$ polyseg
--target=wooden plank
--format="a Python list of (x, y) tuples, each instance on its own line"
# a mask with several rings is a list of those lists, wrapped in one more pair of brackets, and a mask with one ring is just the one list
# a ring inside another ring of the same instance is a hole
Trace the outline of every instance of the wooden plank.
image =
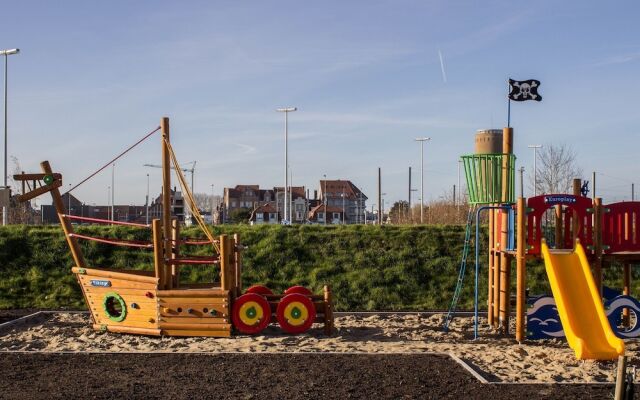
[(62, 179), (62, 174), (58, 173), (53, 173), (49, 174), (43, 173), (21, 173), (23, 174), (19, 174), (13, 175), (14, 180), (18, 181), (22, 181), (43, 180), (46, 175), (50, 175), (55, 179), (59, 180)]
[(186, 298), (202, 297), (221, 298), (228, 298), (229, 294), (229, 290), (211, 289), (195, 289), (193, 290), (158, 290), (157, 293), (158, 297), (161, 299), (173, 297)]
[(158, 279), (158, 287), (161, 288), (163, 284), (162, 280), (163, 258), (164, 257), (163, 242), (161, 236), (161, 221), (158, 219), (154, 219), (152, 222), (152, 226), (154, 249), (154, 270), (155, 278)]
[(162, 335), (173, 336), (193, 336), (216, 337), (231, 337), (231, 331), (229, 330), (182, 330), (166, 329), (168, 330), (162, 329)]
[(122, 272), (111, 270), (105, 269), (83, 268), (73, 267), (72, 272), (80, 275), (81, 276), (89, 276), (107, 278), (117, 279), (135, 282), (146, 283), (153, 286), (157, 285), (158, 281), (156, 277), (138, 274)]
[(225, 323), (220, 324), (214, 323), (178, 323), (160, 322), (159, 327), (164, 330), (221, 330), (228, 330), (230, 331), (232, 327), (231, 324)]
[(103, 316), (99, 316), (96, 320), (96, 323), (105, 325), (116, 326), (125, 326), (143, 328), (158, 328), (158, 321), (154, 318), (152, 323), (148, 320), (131, 319), (127, 318), (125, 321), (117, 322)]
[(41, 195), (54, 190), (62, 186), (62, 180), (55, 180), (54, 182), (48, 185), (42, 186), (27, 193), (18, 196), (18, 200), (21, 202), (25, 202)]
[[(144, 296), (128, 295), (122, 294), (119, 290), (117, 292), (123, 299), (126, 303), (128, 307), (133, 303), (137, 304), (141, 307), (153, 307), (157, 308), (158, 304), (154, 299), (150, 299)], [(93, 292), (87, 291), (87, 296), (93, 299), (97, 302), (102, 302), (105, 296), (108, 292), (98, 293), (100, 292)]]
[[(127, 333), (147, 335), (160, 336), (161, 332), (159, 329), (132, 327), (121, 326), (107, 325), (107, 330), (111, 332), (118, 333)], [(102, 324), (93, 324), (93, 329), (100, 331), (102, 330)]]
[[(214, 318), (210, 313), (211, 309), (216, 311), (216, 317), (229, 315), (229, 308), (225, 305), (199, 305), (200, 307), (192, 305), (162, 305), (159, 309), (161, 316), (174, 317), (183, 316), (181, 317), (200, 318)], [(189, 309), (193, 309), (191, 313), (188, 312)], [(209, 311), (204, 312), (205, 307)], [(178, 311), (179, 308), (182, 311)]]
[[(124, 297), (126, 295), (141, 296), (145, 297), (147, 301), (157, 302), (157, 298), (154, 290), (141, 289), (127, 288), (120, 288), (106, 287), (90, 286), (90, 285), (85, 288), (88, 293), (100, 293), (104, 294), (115, 291), (119, 294)], [(147, 298), (145, 293), (151, 293), (152, 297)]]
[(91, 280), (108, 280), (112, 286), (108, 286), (112, 291), (116, 291), (123, 289), (140, 289), (152, 291), (156, 290), (156, 285), (152, 284), (134, 281), (124, 280), (109, 278), (102, 276), (89, 275), (77, 274), (82, 285), (87, 288), (90, 287), (98, 287), (91, 284)]
[(186, 324), (184, 323), (193, 324), (205, 324), (209, 323), (220, 324), (230, 324), (229, 318), (221, 317), (204, 317), (202, 318), (186, 316), (160, 316), (160, 323), (165, 323)]
[[(134, 309), (127, 306), (127, 311), (126, 320), (132, 319), (143, 320), (147, 320), (150, 318), (158, 319), (158, 312), (157, 308), (148, 307), (140, 309)], [(101, 315), (108, 319), (108, 317), (101, 302), (90, 301), (89, 300), (89, 305), (90, 307), (96, 315)]]
[(164, 305), (176, 306), (177, 305), (190, 305), (195, 306), (211, 304), (214, 305), (218, 305), (229, 304), (229, 300), (225, 298), (211, 297), (195, 297), (193, 298), (159, 298), (159, 304)]

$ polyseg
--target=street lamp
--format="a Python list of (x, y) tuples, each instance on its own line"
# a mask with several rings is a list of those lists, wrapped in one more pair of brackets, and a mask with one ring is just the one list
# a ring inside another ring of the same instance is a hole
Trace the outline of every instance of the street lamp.
[(534, 186), (534, 197), (537, 196), (537, 169), (536, 165), (537, 155), (537, 149), (544, 147), (541, 145), (528, 145), (528, 148), (532, 148), (534, 151)]
[(287, 210), (288, 212), (288, 202), (287, 198), (288, 188), (288, 113), (297, 111), (297, 107), (289, 107), (285, 108), (279, 108), (275, 110), (278, 112), (285, 112), (285, 169), (284, 173), (285, 177), (284, 196), (285, 194), (284, 201), (284, 213), (283, 213), (285, 220), (285, 224), (287, 223), (286, 219), (288, 215)]
[(424, 211), (424, 181), (423, 177), (424, 173), (424, 167), (423, 163), (424, 159), (424, 142), (432, 139), (429, 137), (419, 137), (414, 140), (421, 143), (421, 188), (420, 211), (420, 218), (421, 224), (423, 223)]
[[(7, 97), (8, 89), (7, 91), (8, 83), (8, 55), (18, 54), (20, 50), (16, 48), (14, 49), (9, 49), (0, 51), (0, 55), (5, 55), (4, 94), (4, 160), (3, 185), (5, 190), (7, 187), (7, 162), (8, 158), (7, 154), (8, 142), (7, 126), (8, 95)], [(7, 206), (3, 206), (3, 221), (2, 219), (3, 226), (7, 225)]]
[(146, 174), (147, 180), (147, 189), (145, 205), (146, 224), (148, 225), (149, 223), (149, 175), (148, 173)]

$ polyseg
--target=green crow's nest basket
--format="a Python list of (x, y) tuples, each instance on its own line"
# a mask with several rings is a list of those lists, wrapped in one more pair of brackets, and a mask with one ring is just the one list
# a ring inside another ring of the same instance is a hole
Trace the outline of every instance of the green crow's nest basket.
[[(470, 204), (491, 204), (500, 203), (502, 204), (515, 202), (515, 156), (512, 154), (473, 154), (461, 156), (463, 161)], [(503, 193), (503, 174), (507, 174), (506, 184), (507, 182), (506, 192)]]

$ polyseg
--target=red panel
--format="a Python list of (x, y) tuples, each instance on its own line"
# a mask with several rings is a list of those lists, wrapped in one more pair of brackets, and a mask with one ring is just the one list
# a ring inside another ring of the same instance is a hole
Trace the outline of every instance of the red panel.
[(640, 216), (640, 202), (620, 202), (603, 206), (606, 210), (603, 214), (603, 244), (610, 247), (604, 249), (605, 253), (622, 252), (635, 252), (640, 251), (640, 244), (638, 241), (638, 232), (639, 226), (638, 216)]
[(540, 254), (542, 234), (540, 222), (545, 211), (559, 204), (568, 208), (565, 214), (565, 247), (572, 247), (572, 239), (570, 229), (574, 210), (577, 216), (579, 222), (578, 231), (578, 238), (585, 247), (593, 244), (593, 229), (591, 213), (587, 211), (592, 207), (592, 203), (590, 199), (585, 197), (562, 194), (550, 194), (529, 198), (527, 202), (527, 207), (534, 209), (527, 214), (528, 226), (528, 232), (527, 243), (529, 246), (528, 254), (536, 255)]

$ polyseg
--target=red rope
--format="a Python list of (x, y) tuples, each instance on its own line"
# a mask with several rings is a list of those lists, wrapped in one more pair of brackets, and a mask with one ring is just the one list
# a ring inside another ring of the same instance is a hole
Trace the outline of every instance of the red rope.
[(199, 257), (195, 256), (190, 258), (172, 259), (168, 260), (168, 263), (173, 265), (182, 264), (215, 264), (219, 263), (219, 258), (203, 256)]
[(62, 214), (62, 216), (69, 219), (85, 221), (92, 222), (107, 224), (131, 226), (146, 228), (150, 228), (150, 225), (120, 221), (109, 220), (92, 218), (88, 217), (74, 216), (72, 215)]
[(161, 129), (160, 125), (157, 128), (149, 133), (137, 142), (125, 150), (113, 159), (107, 163), (95, 172), (74, 186), (63, 194), (69, 193), (96, 175), (132, 149), (152, 135)]
[[(170, 240), (175, 243), (178, 242), (181, 244), (188, 245), (205, 245), (212, 244), (212, 242), (208, 240), (198, 240), (198, 238), (180, 238), (182, 239), (174, 240)], [(213, 241), (217, 243), (220, 241)]]
[(121, 240), (116, 240), (105, 238), (99, 238), (87, 236), (75, 233), (71, 233), (68, 237), (75, 237), (77, 238), (109, 244), (122, 246), (144, 248), (153, 248), (153, 244), (149, 242), (141, 241), (134, 241), (119, 239)]

